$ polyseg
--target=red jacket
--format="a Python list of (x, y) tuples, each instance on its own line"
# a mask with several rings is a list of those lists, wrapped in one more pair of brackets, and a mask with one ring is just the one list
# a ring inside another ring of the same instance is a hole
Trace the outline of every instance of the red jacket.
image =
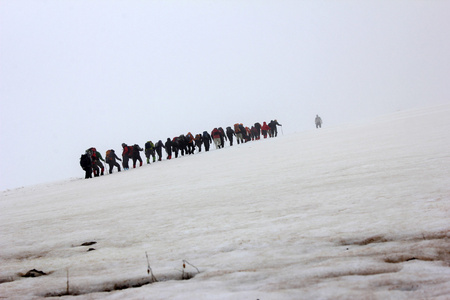
[(262, 125), (261, 130), (267, 131), (271, 129), (270, 128), (266, 123), (267, 122), (263, 122), (263, 127)]
[(221, 134), (219, 130), (216, 128), (215, 127), (211, 134), (212, 137), (215, 138), (220, 138)]
[(122, 156), (126, 156), (130, 157), (132, 153), (133, 147), (131, 146), (125, 146), (123, 149), (123, 151)]

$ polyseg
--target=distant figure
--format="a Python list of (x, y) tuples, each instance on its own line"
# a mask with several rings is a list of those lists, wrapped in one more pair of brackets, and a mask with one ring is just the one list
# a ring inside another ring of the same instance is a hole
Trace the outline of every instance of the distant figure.
[(106, 162), (109, 166), (109, 174), (112, 174), (112, 170), (115, 165), (120, 173), (121, 170), (121, 168), (120, 166), (116, 161), (116, 159), (120, 161), (122, 160), (116, 155), (114, 150), (113, 149), (109, 149), (111, 150), (106, 151), (106, 157), (105, 155), (106, 161)]
[(322, 119), (317, 115), (316, 114), (315, 122), (316, 128), (321, 128), (322, 123)]

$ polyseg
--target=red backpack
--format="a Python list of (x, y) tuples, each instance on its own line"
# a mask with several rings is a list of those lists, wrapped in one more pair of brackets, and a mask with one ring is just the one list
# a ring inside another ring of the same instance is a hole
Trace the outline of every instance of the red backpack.
[(96, 151), (97, 153), (96, 148), (92, 147), (91, 149), (90, 147), (91, 153), (91, 155), (94, 161), (95, 160), (97, 159)]

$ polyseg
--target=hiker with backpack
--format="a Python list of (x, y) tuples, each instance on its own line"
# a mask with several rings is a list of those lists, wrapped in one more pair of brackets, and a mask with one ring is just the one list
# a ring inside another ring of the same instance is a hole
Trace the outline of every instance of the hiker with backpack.
[(174, 137), (172, 140), (172, 151), (175, 156), (175, 158), (178, 158), (179, 150), (179, 146), (178, 139), (179, 139), (178, 137)]
[(205, 147), (205, 151), (208, 152), (210, 148), (210, 144), (212, 143), (212, 139), (210, 135), (207, 131), (204, 131), (203, 134), (202, 139)]
[(280, 125), (276, 119), (275, 120), (271, 120), (271, 121), (268, 125), (270, 129), (269, 132), (269, 137), (277, 137), (277, 126), (282, 126), (281, 123)]
[(258, 133), (256, 127), (254, 126), (252, 126), (250, 130), (251, 132), (251, 140), (253, 141), (258, 139), (257, 137)]
[(254, 125), (255, 129), (256, 137), (255, 136), (256, 140), (259, 140), (260, 139), (261, 131), (261, 127), (262, 127), (260, 123), (258, 122), (257, 121)]
[(194, 137), (191, 132), (189, 132), (186, 134), (187, 148), (187, 154), (192, 155), (190, 154), (194, 154), (195, 149), (194, 142)]
[(139, 161), (140, 163), (139, 167), (140, 166), (141, 167), (143, 163), (142, 159), (140, 155), (140, 151), (141, 151), (145, 150), (141, 148), (138, 144), (134, 144), (133, 146), (132, 155), (133, 164), (133, 168), (136, 168), (136, 162)]
[[(86, 152), (87, 154), (88, 152), (91, 158), (93, 171), (94, 173), (94, 177), (97, 177), (101, 175), (104, 175), (104, 166), (101, 162), (101, 161), (105, 161), (101, 155), (100, 152), (97, 151), (95, 147), (92, 147), (86, 150)], [(99, 169), (101, 170), (101, 174), (99, 174)]]
[(155, 147), (152, 141), (147, 141), (145, 144), (145, 155), (147, 159), (147, 164), (150, 164), (150, 157), (151, 155), (153, 159), (153, 163), (154, 163), (156, 159), (155, 154)]
[(162, 148), (165, 148), (164, 144), (160, 139), (155, 146), (155, 149), (158, 156), (158, 161), (161, 161), (162, 159)]
[(80, 160), (80, 165), (85, 172), (85, 179), (92, 178), (92, 161), (90, 155), (87, 153), (85, 153), (81, 155)]
[(238, 144), (243, 143), (244, 143), (244, 140), (247, 141), (247, 136), (246, 131), (242, 123), (236, 123), (234, 126), (235, 129), (234, 129), (236, 136), (237, 142)]
[(195, 146), (198, 147), (198, 151), (201, 152), (201, 148), (203, 143), (202, 135), (200, 134), (196, 134), (194, 141), (195, 139)]
[(213, 139), (216, 149), (220, 149), (221, 145), (221, 135), (220, 131), (216, 128), (215, 127), (211, 133), (211, 135)]
[(170, 160), (172, 157), (172, 142), (170, 138), (167, 138), (166, 142), (164, 146), (165, 146), (165, 150), (167, 154), (167, 160)]
[(105, 155), (106, 162), (109, 166), (109, 174), (112, 174), (112, 171), (114, 166), (117, 167), (119, 173), (120, 171), (121, 173), (121, 168), (119, 164), (120, 163), (117, 163), (116, 159), (120, 161), (122, 160), (116, 155), (114, 150), (113, 149), (109, 149), (111, 150), (106, 151), (106, 157)]
[(184, 156), (186, 152), (187, 155), (188, 153), (188, 141), (185, 135), (183, 134), (181, 134), (178, 138), (178, 148), (181, 152), (181, 155)]
[(129, 168), (129, 159), (130, 159), (132, 154), (133, 148), (124, 143), (122, 143), (123, 150), (122, 155), (122, 165), (124, 170), (128, 170)]
[(267, 138), (268, 130), (269, 132), (270, 128), (266, 123), (267, 122), (263, 122), (263, 126), (262, 124), (261, 130), (262, 134), (265, 139)]
[(250, 128), (249, 127), (245, 127), (246, 135), (246, 142), (250, 141), (252, 137), (252, 133)]
[(225, 140), (227, 140), (227, 138), (225, 134), (224, 129), (221, 127), (218, 128), (218, 129), (220, 133), (221, 137), (220, 136), (221, 144), (221, 148), (224, 148), (225, 144)]
[(237, 136), (236, 135), (233, 129), (229, 126), (226, 129), (226, 134), (230, 143), (230, 146), (234, 145), (233, 144), (233, 136)]

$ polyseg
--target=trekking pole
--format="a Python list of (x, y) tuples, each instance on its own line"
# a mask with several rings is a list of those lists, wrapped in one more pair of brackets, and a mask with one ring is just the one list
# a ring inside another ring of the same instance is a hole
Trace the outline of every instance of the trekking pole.
[(281, 131), (283, 136), (284, 135), (283, 130), (283, 126), (281, 126)]

